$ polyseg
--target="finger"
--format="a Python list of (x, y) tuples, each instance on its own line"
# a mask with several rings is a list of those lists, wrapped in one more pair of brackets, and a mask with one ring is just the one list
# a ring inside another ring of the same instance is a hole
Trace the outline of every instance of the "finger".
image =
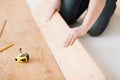
[(54, 13), (55, 13), (56, 9), (52, 7), (52, 9), (51, 7), (46, 16), (46, 21), (50, 20)]
[(69, 39), (67, 46), (67, 47), (70, 46), (73, 41), (74, 41), (73, 36)]
[(71, 41), (69, 45), (72, 46), (76, 39), (76, 37), (74, 36)]
[(68, 46), (67, 45), (67, 43), (69, 39), (71, 36), (71, 34), (67, 35), (67, 36), (64, 42), (64, 47)]
[(71, 33), (67, 38), (65, 42), (65, 43), (64, 47), (68, 47), (73, 37), (73, 35)]

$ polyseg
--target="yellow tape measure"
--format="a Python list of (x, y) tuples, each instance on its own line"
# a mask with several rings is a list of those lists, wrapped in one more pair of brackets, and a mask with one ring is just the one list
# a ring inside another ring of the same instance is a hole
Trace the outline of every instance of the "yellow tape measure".
[(29, 54), (28, 53), (24, 53), (21, 51), (22, 49), (21, 47), (19, 51), (21, 52), (18, 54), (18, 55), (15, 59), (15, 61), (20, 62), (28, 62), (29, 60)]

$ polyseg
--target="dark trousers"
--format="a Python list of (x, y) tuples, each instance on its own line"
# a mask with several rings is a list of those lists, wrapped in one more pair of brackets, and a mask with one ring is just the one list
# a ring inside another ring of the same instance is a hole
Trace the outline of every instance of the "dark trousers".
[[(70, 24), (76, 21), (81, 15), (88, 7), (89, 3), (89, 0), (60, 0), (62, 1), (61, 6), (61, 8), (60, 13), (64, 20), (69, 24)], [(100, 15), (93, 25), (92, 27), (88, 32), (89, 34), (93, 36), (97, 36), (99, 35), (104, 31), (108, 24), (113, 13), (114, 13), (116, 6), (116, 1), (118, 0), (106, 0), (106, 3), (104, 8)]]

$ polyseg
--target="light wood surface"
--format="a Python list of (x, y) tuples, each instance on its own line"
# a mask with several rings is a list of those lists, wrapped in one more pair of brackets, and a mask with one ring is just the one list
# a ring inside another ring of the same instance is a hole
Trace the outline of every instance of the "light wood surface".
[(50, 5), (50, 2), (47, 0), (42, 0), (42, 1), (36, 9), (37, 10), (33, 11), (33, 15), (39, 27), (39, 28), (43, 34), (47, 43), (53, 54), (58, 64), (66, 79), (67, 80), (105, 80), (105, 76), (104, 75), (101, 71), (96, 64), (89, 55), (89, 54), (78, 41), (75, 42), (73, 46), (66, 48), (63, 47), (63, 44), (66, 37), (70, 30), (70, 28), (68, 26), (57, 12), (55, 14), (50, 21), (46, 22), (45, 19), (46, 15)]
[[(7, 23), (5, 28), (0, 39), (0, 46), (3, 46), (8, 44), (11, 42), (15, 43), (14, 44), (14, 46), (10, 47), (11, 48), (5, 50), (0, 53), (0, 80), (64, 80), (64, 77), (57, 64), (52, 54), (43, 37), (39, 29), (33, 19), (31, 14), (26, 5), (25, 0), (0, 0), (0, 15), (4, 20), (4, 18), (7, 19)], [(28, 63), (19, 63), (15, 61), (15, 57), (19, 54), (19, 48), (23, 48), (22, 49), (23, 52), (27, 52), (30, 56), (30, 59)]]

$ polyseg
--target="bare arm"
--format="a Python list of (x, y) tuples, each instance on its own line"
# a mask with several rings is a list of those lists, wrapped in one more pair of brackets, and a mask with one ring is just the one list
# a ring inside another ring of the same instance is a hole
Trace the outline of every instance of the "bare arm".
[(81, 26), (76, 28), (74, 28), (72, 29), (67, 37), (67, 39), (65, 41), (65, 45), (63, 46), (67, 47), (70, 46), (74, 43), (76, 39), (81, 37), (85, 35), (95, 22), (98, 17), (102, 11), (105, 5), (106, 0), (90, 0), (90, 1), (87, 14)]
[(92, 27), (92, 26), (102, 11), (105, 5), (106, 0), (90, 0), (89, 7), (88, 8), (88, 12), (83, 22), (82, 27), (82, 29), (83, 27), (86, 32)]

